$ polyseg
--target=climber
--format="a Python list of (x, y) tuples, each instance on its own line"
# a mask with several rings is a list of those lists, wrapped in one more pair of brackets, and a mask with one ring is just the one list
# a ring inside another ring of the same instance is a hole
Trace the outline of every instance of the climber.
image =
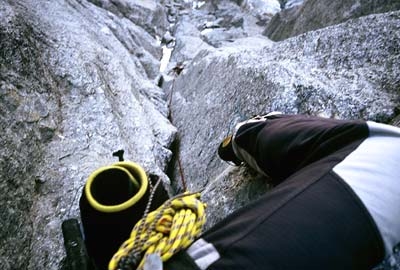
[(218, 151), (221, 158), (238, 165), (244, 162), (272, 180), (274, 188), (257, 200), (235, 212), (207, 231), (186, 250), (178, 253), (165, 264), (164, 269), (170, 270), (177, 269), (231, 269), (371, 269), (399, 247), (400, 239), (400, 142), (400, 128), (369, 121), (354, 120), (339, 120), (297, 115), (269, 114), (265, 116), (259, 116), (237, 125), (235, 132), (221, 143)]

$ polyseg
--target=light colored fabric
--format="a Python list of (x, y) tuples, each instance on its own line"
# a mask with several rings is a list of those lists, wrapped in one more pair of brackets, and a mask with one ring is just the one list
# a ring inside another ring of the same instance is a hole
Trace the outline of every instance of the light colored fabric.
[(219, 253), (214, 246), (210, 243), (201, 238), (200, 238), (191, 245), (187, 250), (188, 255), (190, 256), (201, 270), (206, 270), (209, 266), (220, 258), (220, 254)]
[(367, 122), (370, 134), (368, 138), (360, 144), (361, 145), (340, 163), (334, 167), (333, 171), (341, 177), (354, 191), (359, 197), (369, 211), (375, 222), (382, 236), (384, 242), (387, 255), (390, 255), (394, 246), (400, 242), (400, 129), (392, 126), (380, 124), (373, 122)]

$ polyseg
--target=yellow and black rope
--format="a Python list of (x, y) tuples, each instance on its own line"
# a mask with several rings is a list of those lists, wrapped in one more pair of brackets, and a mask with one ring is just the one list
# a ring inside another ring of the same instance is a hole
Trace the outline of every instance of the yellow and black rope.
[(206, 221), (205, 210), (206, 205), (200, 201), (200, 193), (190, 193), (186, 192), (168, 200), (156, 210), (143, 217), (135, 226), (132, 231), (129, 239), (124, 242), (112, 258), (109, 264), (109, 270), (126, 269), (131, 269), (133, 266), (125, 267), (126, 266), (139, 263), (137, 269), (142, 269), (147, 256), (154, 253), (159, 254), (163, 262), (167, 261), (175, 254), (181, 250), (186, 248), (199, 236)]

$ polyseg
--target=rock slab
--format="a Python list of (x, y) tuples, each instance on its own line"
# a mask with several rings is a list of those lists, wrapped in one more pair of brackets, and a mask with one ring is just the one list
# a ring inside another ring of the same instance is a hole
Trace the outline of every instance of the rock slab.
[(271, 20), (267, 26), (263, 34), (275, 41), (279, 41), (291, 37), (307, 32), (344, 22), (348, 20), (368, 15), (393, 11), (400, 9), (400, 2), (396, 0), (352, 0), (342, 1), (320, 0), (307, 0), (300, 5), (290, 5), (291, 3), (287, 3), (287, 8), (276, 14)]
[[(125, 149), (125, 158), (139, 163), (149, 173), (161, 176), (168, 192), (169, 179), (164, 172), (173, 153), (169, 149), (177, 130), (167, 120), (168, 108), (164, 92), (151, 80), (157, 75), (161, 49), (150, 26), (159, 19), (158, 29), (162, 29), (168, 23), (157, 15), (162, 9), (157, 1), (146, 1), (148, 7), (133, 8), (130, 1), (111, 1), (120, 8), (114, 13), (88, 1), (6, 1), (2, 0), (0, 6), (0, 126), (2, 131), (0, 135), (0, 188), (3, 194), (0, 198), (0, 217), (2, 221), (0, 228), (0, 269), (62, 269), (64, 252), (61, 230), (61, 221), (73, 217), (79, 217), (78, 202), (83, 185), (90, 173), (99, 167), (118, 161), (112, 154), (116, 150)], [(139, 8), (143, 13), (128, 13)], [(124, 16), (116, 12), (122, 10), (126, 12)]]

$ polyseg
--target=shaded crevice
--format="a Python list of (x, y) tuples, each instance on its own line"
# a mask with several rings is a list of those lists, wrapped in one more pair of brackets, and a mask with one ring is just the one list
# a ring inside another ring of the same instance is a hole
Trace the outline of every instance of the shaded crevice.
[(171, 144), (170, 149), (172, 153), (172, 156), (170, 161), (167, 166), (166, 173), (171, 182), (171, 187), (174, 193), (174, 194), (178, 194), (184, 192), (184, 188), (183, 188), (181, 176), (179, 172), (178, 164), (180, 147), (180, 139), (178, 135), (177, 135), (174, 140)]

